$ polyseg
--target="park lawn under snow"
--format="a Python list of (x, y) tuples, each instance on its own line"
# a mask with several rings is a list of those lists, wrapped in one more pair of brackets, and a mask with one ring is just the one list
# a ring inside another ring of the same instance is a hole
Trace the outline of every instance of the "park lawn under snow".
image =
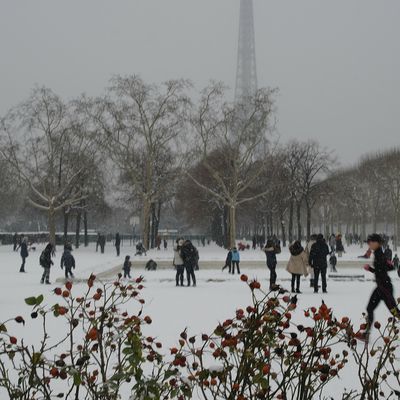
[[(175, 287), (174, 268), (148, 272), (141, 268), (132, 270), (132, 277), (144, 275), (145, 279), (143, 295), (146, 301), (145, 314), (151, 315), (153, 322), (146, 333), (157, 337), (163, 342), (165, 351), (176, 344), (181, 331), (186, 328), (192, 334), (210, 333), (218, 322), (233, 316), (237, 308), (245, 307), (251, 303), (250, 291), (237, 275), (232, 276), (220, 270), (227, 252), (214, 246), (199, 247), (201, 260), (216, 260), (216, 268), (197, 271), (198, 284), (196, 288)], [(0, 321), (19, 315), (25, 316), (27, 322), (25, 326), (13, 326), (12, 331), (34, 342), (40, 331), (38, 323), (29, 318), (30, 309), (24, 303), (24, 298), (34, 295), (44, 294), (48, 305), (59, 301), (52, 293), (53, 288), (61, 285), (60, 280), (63, 275), (59, 265), (62, 249), (58, 247), (55, 264), (51, 271), (52, 286), (39, 284), (42, 270), (38, 263), (41, 247), (31, 253), (27, 261), (25, 274), (19, 273), (20, 259), (19, 254), (13, 252), (10, 246), (0, 246), (0, 266), (2, 279), (0, 281)], [(367, 274), (365, 281), (328, 281), (328, 294), (313, 294), (307, 279), (303, 279), (301, 288), (304, 294), (299, 295), (298, 310), (293, 321), (301, 323), (304, 317), (301, 310), (320, 304), (322, 299), (332, 308), (336, 317), (349, 316), (356, 324), (363, 322), (362, 313), (375, 284)], [(76, 278), (86, 278), (92, 273), (99, 274), (122, 264), (125, 254), (134, 254), (134, 248), (126, 246), (122, 248), (121, 257), (117, 258), (112, 245), (108, 244), (105, 254), (96, 253), (94, 246), (75, 250), (74, 254), (77, 263)], [(258, 278), (264, 287), (268, 286), (268, 272), (266, 268), (250, 268), (251, 262), (266, 260), (264, 255), (260, 250), (241, 253), (243, 261), (249, 261), (241, 270), (251, 278)], [(325, 394), (339, 399), (344, 388), (357, 387), (356, 369), (349, 367), (345, 368), (340, 381), (331, 386)], [(346, 266), (346, 261), (355, 261), (365, 250), (357, 246), (350, 249), (338, 263), (338, 273), (364, 275), (362, 267)], [(164, 260), (172, 260), (172, 251), (154, 251), (141, 258), (144, 265), (147, 259)], [(278, 282), (285, 287), (290, 288), (289, 276), (282, 263), (278, 270)], [(376, 311), (376, 318), (384, 322), (390, 314), (382, 303)], [(50, 336), (56, 336), (65, 328), (56, 322), (49, 324)], [(400, 294), (399, 286), (400, 282), (395, 273), (392, 274), (395, 290), (395, 296)], [(288, 259), (289, 255), (286, 249), (277, 258), (282, 261)], [(83, 283), (77, 283), (75, 290), (83, 289)], [(135, 303), (131, 307), (138, 307)]]

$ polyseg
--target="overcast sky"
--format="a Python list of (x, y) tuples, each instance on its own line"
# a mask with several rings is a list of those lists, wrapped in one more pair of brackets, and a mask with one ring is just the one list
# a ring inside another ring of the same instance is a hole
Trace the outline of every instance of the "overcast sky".
[[(238, 28), (239, 0), (0, 0), (0, 114), (25, 98), (35, 84), (45, 85), (67, 98), (86, 92), (90, 95), (100, 94), (112, 74), (141, 74), (144, 79), (158, 82), (166, 79), (183, 77), (191, 79), (198, 88), (211, 79), (222, 80), (232, 87), (235, 81)], [(279, 132), (283, 141), (296, 137), (300, 139), (314, 138), (335, 151), (344, 164), (350, 163), (363, 153), (400, 145), (400, 0), (254, 0), (258, 78), (259, 86), (278, 87), (280, 91), (277, 99)]]

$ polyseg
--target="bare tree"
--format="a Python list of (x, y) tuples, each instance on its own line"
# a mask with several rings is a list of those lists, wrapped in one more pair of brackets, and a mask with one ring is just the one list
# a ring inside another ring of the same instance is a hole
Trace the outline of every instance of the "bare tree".
[[(102, 134), (102, 146), (115, 163), (134, 194), (140, 200), (141, 216), (141, 227), (144, 246), (149, 248), (150, 219), (151, 207), (160, 198), (171, 183), (168, 179), (161, 180), (157, 168), (164, 153), (177, 148), (176, 139), (184, 140), (186, 115), (190, 102), (185, 92), (189, 86), (189, 82), (182, 80), (168, 81), (160, 86), (147, 84), (137, 76), (116, 77), (111, 80), (111, 85), (105, 98), (96, 100), (95, 107), (90, 107), (90, 113)], [(175, 161), (179, 159), (179, 154), (175, 151)]]
[[(218, 83), (213, 83), (202, 91), (199, 103), (193, 113), (191, 120), (195, 136), (195, 145), (191, 156), (202, 163), (212, 179), (212, 186), (206, 184), (190, 174), (190, 168), (186, 171), (193, 181), (201, 188), (216, 198), (223, 204), (229, 208), (229, 245), (234, 246), (236, 239), (236, 212), (238, 206), (262, 196), (264, 192), (247, 197), (246, 192), (257, 180), (264, 170), (264, 158), (267, 141), (267, 135), (273, 129), (273, 98), (274, 90), (268, 89), (260, 89), (254, 96), (243, 99), (241, 103), (230, 104), (225, 102), (225, 92), (223, 86)], [(226, 169), (220, 170), (218, 163), (214, 164), (210, 155), (215, 152), (221, 155), (225, 161)]]
[(34, 207), (47, 213), (50, 242), (55, 243), (55, 216), (60, 210), (77, 204), (86, 196), (76, 187), (76, 183), (83, 171), (76, 162), (82, 153), (88, 154), (88, 137), (76, 135), (73, 128), (74, 120), (69, 113), (69, 107), (51, 90), (44, 87), (38, 87), (33, 90), (31, 96), (24, 102), (10, 111), (1, 121), (1, 140), (0, 153), (13, 169), (20, 182), (27, 187), (28, 201)]
[(301, 152), (301, 157), (299, 158), (298, 171), (299, 187), (306, 206), (307, 220), (307, 226), (306, 230), (307, 234), (307, 238), (310, 238), (311, 232), (311, 218), (312, 210), (321, 192), (321, 188), (323, 180), (331, 169), (335, 161), (330, 152), (321, 148), (318, 142), (311, 140), (300, 144)]
[(394, 149), (394, 150), (384, 153), (373, 163), (374, 166), (373, 171), (378, 171), (382, 177), (382, 181), (384, 185), (385, 191), (387, 194), (393, 209), (394, 217), (394, 246), (396, 251), (399, 244), (400, 230), (400, 149)]

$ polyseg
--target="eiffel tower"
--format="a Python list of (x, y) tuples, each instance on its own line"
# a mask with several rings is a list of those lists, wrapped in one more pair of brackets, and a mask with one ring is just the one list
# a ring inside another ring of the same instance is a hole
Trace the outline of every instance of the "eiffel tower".
[(240, 0), (240, 11), (239, 34), (236, 81), (235, 94), (235, 101), (238, 102), (245, 97), (253, 95), (257, 89), (256, 55), (255, 46), (254, 20), (253, 7), (253, 0)]

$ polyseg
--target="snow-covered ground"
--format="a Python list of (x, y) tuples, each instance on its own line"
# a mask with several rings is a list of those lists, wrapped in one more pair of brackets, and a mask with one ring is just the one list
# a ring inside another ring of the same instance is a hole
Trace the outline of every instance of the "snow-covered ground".
[[(133, 276), (145, 275), (145, 288), (143, 295), (146, 300), (146, 314), (151, 315), (154, 321), (150, 328), (151, 333), (159, 338), (167, 348), (176, 344), (180, 332), (187, 327), (192, 334), (210, 332), (220, 320), (233, 316), (236, 308), (248, 306), (251, 301), (249, 289), (240, 280), (237, 274), (233, 276), (220, 270), (227, 252), (214, 246), (199, 247), (201, 261), (216, 261), (214, 269), (202, 269), (197, 272), (198, 284), (196, 288), (175, 287), (173, 268), (149, 272), (137, 267), (132, 270)], [(39, 284), (42, 270), (38, 263), (41, 247), (31, 253), (27, 261), (25, 274), (19, 273), (20, 261), (19, 253), (13, 252), (10, 246), (0, 246), (0, 268), (1, 272), (0, 289), (0, 321), (19, 315), (28, 315), (29, 309), (24, 303), (24, 298), (34, 295), (44, 294), (50, 303), (54, 300), (52, 291), (63, 274), (59, 265), (62, 249), (58, 248), (54, 266), (51, 271), (52, 286)], [(322, 299), (333, 309), (336, 316), (340, 317), (345, 315), (357, 322), (363, 322), (362, 314), (374, 285), (370, 275), (365, 280), (344, 282), (328, 279), (328, 294), (313, 294), (307, 279), (302, 279), (302, 288), (303, 294), (299, 295), (299, 310), (320, 304)], [(113, 246), (109, 243), (104, 254), (96, 253), (94, 246), (73, 251), (77, 262), (76, 277), (86, 278), (93, 272), (97, 274), (105, 272), (121, 264), (126, 254), (134, 254), (133, 247), (122, 247), (121, 257), (117, 258)], [(268, 269), (259, 266), (251, 268), (252, 261), (265, 261), (265, 255), (260, 251), (249, 250), (241, 253), (243, 263), (242, 271), (250, 277), (257, 277), (266, 288), (268, 284)], [(360, 264), (355, 263), (357, 256), (366, 251), (357, 246), (350, 248), (343, 258), (339, 259), (338, 270), (346, 274), (365, 275)], [(340, 386), (336, 383), (335, 390), (329, 394), (336, 400), (335, 394), (341, 393), (343, 388), (356, 384), (355, 374), (346, 369)], [(146, 259), (165, 260), (172, 260), (172, 250), (150, 251), (147, 256), (140, 258), (144, 267)], [(290, 288), (289, 276), (284, 267), (285, 263), (281, 262), (278, 271), (278, 283)], [(33, 339), (32, 322), (28, 317), (26, 327), (19, 326), (21, 336), (28, 334)], [(382, 303), (376, 311), (377, 319), (384, 321), (390, 315)], [(394, 272), (392, 276), (396, 295), (400, 295), (400, 281)], [(285, 261), (290, 257), (286, 249), (278, 256), (278, 260)], [(302, 320), (302, 313), (298, 312), (298, 321)], [(55, 325), (52, 329), (61, 329)]]

